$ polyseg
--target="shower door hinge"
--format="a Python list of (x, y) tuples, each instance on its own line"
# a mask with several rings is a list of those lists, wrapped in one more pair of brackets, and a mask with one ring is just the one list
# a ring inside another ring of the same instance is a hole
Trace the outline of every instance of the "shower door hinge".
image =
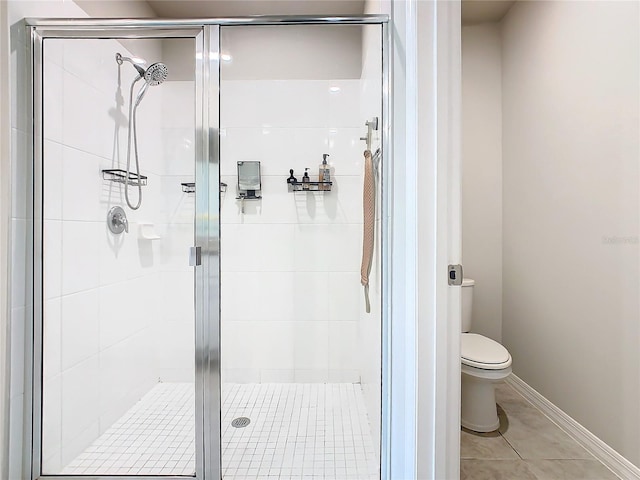
[(189, 250), (189, 266), (200, 266), (202, 263), (202, 258), (201, 247), (199, 246), (192, 246)]
[(461, 286), (463, 281), (463, 269), (462, 265), (448, 265), (448, 284), (452, 286)]

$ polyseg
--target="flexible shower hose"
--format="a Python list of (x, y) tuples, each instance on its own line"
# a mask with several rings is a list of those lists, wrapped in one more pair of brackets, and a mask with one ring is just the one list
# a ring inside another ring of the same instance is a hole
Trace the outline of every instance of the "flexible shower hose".
[[(140, 76), (132, 82), (130, 90), (129, 103), (129, 120), (128, 129), (127, 152), (127, 160), (125, 184), (125, 197), (127, 204), (131, 209), (136, 210), (141, 206), (142, 200), (142, 192), (137, 141), (136, 118), (136, 113), (139, 102), (133, 103), (133, 93), (135, 84), (144, 77)], [(134, 153), (137, 179), (138, 195), (138, 202), (134, 207), (129, 198), (131, 152), (132, 142)]]

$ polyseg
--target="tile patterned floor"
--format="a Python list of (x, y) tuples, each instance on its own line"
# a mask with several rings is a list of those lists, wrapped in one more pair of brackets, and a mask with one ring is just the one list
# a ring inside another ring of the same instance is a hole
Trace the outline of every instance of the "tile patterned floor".
[[(226, 406), (223, 418), (223, 479), (338, 479), (379, 479), (378, 468), (360, 384), (236, 384), (227, 389), (223, 401)], [(233, 428), (230, 421), (238, 417), (249, 417), (253, 421), (247, 428)]]
[(500, 427), (498, 431), (485, 434), (477, 434), (462, 428), (461, 439), (461, 480), (620, 480), (616, 476), (507, 384), (499, 384), (496, 389)]
[[(378, 466), (360, 386), (356, 384), (231, 384), (223, 386), (223, 479), (228, 480), (253, 479), (282, 479), (371, 480), (379, 478)], [(64, 469), (63, 474), (192, 475), (194, 471), (194, 393), (192, 384), (161, 383), (156, 386), (87, 449)], [(231, 427), (231, 421), (238, 417), (249, 417), (252, 423), (243, 428)]]
[(63, 469), (62, 474), (105, 475), (193, 475), (195, 466), (194, 393), (193, 385), (188, 383), (159, 383), (79, 456)]

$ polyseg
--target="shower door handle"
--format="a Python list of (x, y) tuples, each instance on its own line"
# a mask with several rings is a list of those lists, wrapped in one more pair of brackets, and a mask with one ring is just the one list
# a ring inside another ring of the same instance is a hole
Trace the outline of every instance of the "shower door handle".
[(201, 247), (199, 246), (194, 246), (189, 248), (189, 266), (200, 266), (202, 263), (202, 258)]

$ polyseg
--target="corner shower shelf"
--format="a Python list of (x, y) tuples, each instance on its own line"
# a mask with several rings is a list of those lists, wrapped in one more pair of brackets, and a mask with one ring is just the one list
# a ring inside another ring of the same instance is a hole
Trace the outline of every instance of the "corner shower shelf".
[(295, 192), (301, 191), (302, 192), (313, 191), (326, 192), (331, 191), (333, 182), (329, 181), (329, 182), (320, 181), (300, 182), (297, 181), (293, 182), (286, 182), (290, 187), (290, 191)]
[[(183, 193), (195, 193), (195, 182), (183, 182), (185, 183), (181, 183)], [(220, 192), (222, 193), (226, 192), (227, 186), (227, 184), (223, 182), (220, 182)]]
[(103, 179), (119, 183), (132, 185), (133, 186), (147, 186), (147, 177), (142, 175), (138, 175), (130, 171), (127, 178), (127, 171), (120, 169), (107, 169), (102, 171)]

